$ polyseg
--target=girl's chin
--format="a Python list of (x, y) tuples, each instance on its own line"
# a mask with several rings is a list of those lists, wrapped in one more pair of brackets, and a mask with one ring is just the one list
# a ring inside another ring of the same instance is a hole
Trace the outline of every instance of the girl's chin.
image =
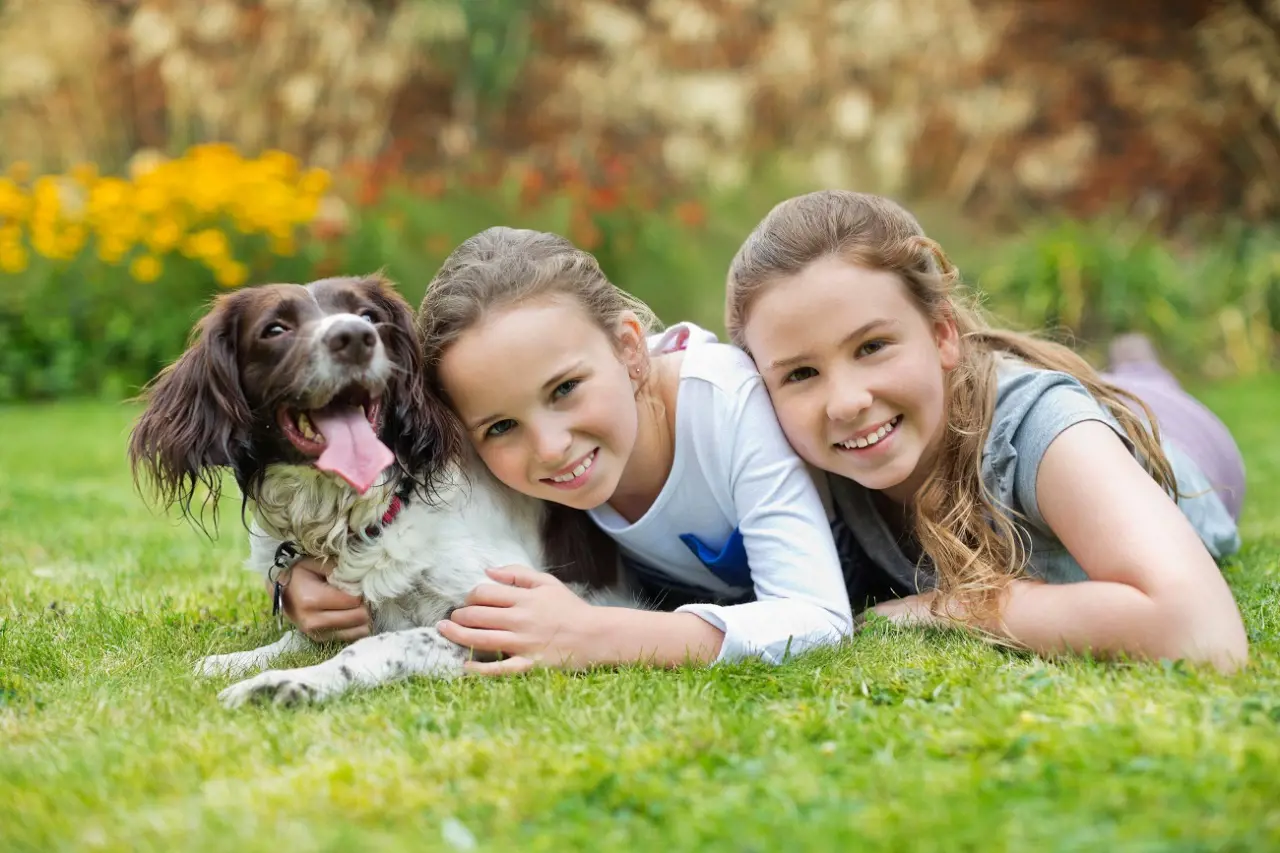
[(848, 458), (835, 457), (835, 465), (830, 464), (819, 466), (830, 472), (855, 482), (867, 489), (877, 491), (888, 491), (902, 485), (910, 476), (910, 469), (905, 471), (897, 464), (882, 466), (871, 466), (852, 464)]

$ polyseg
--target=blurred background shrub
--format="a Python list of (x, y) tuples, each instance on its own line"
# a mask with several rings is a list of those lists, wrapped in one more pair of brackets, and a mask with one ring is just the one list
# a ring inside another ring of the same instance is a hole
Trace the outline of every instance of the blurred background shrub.
[(1280, 308), (1280, 5), (1262, 2), (932, 0), (925, 8), (874, 0), (581, 0), (2, 0), (0, 15), (0, 401), (92, 394), (115, 398), (132, 393), (177, 353), (212, 296), (243, 284), (385, 269), (415, 304), (442, 259), (460, 240), (493, 223), (554, 229), (597, 254), (612, 279), (649, 301), (665, 320), (692, 319), (720, 331), (723, 273), (738, 243), (774, 202), (799, 191), (835, 186), (887, 193), (911, 205), (1004, 322), (1065, 335), (1095, 360), (1115, 332), (1145, 330), (1181, 373), (1207, 378), (1274, 368)]

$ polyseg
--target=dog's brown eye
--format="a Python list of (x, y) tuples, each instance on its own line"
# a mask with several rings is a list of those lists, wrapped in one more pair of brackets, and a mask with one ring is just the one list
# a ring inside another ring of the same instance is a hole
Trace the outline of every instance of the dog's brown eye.
[(378, 322), (377, 314), (371, 309), (366, 309), (360, 312), (359, 316), (371, 323), (376, 325)]
[(277, 322), (273, 322), (265, 327), (262, 333), (262, 338), (273, 338), (285, 334), (288, 330), (284, 324)]

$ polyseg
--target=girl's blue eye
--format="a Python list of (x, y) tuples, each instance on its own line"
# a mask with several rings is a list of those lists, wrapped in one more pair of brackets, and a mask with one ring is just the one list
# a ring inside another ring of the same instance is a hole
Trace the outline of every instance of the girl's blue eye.
[(790, 383), (799, 382), (817, 375), (817, 371), (810, 367), (802, 367), (794, 370), (789, 373), (784, 380), (784, 383)]
[(516, 426), (516, 422), (512, 419), (505, 419), (496, 422), (489, 426), (485, 434), (486, 437), (498, 437), (508, 432)]
[(575, 389), (581, 380), (573, 379), (564, 381), (553, 390), (552, 395), (553, 399), (560, 399), (568, 395), (571, 391)]

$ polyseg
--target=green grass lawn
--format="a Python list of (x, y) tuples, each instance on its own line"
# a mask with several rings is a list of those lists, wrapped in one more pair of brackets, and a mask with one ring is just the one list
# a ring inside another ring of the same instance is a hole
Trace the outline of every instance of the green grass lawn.
[(202, 653), (252, 648), (276, 637), (262, 586), (239, 566), (246, 547), (235, 501), (224, 503), (220, 539), (212, 544), (184, 523), (150, 512), (132, 490), (122, 453), (133, 409), (94, 403), (0, 410), (0, 850), (187, 850), (282, 851), (391, 849), (660, 850), (1259, 850), (1280, 848), (1280, 409), (1280, 378), (1217, 387), (1204, 397), (1236, 430), (1251, 466), (1244, 553), (1226, 568), (1252, 639), (1252, 665), (1232, 678), (1169, 664), (1101, 665), (1079, 660), (1052, 663), (989, 648), (967, 638), (873, 626), (846, 646), (775, 669), (753, 664), (666, 672), (631, 670), (576, 676), (545, 672), (506, 681), (404, 682), (318, 708), (223, 710), (214, 699), (222, 683), (193, 678), (189, 665)]

